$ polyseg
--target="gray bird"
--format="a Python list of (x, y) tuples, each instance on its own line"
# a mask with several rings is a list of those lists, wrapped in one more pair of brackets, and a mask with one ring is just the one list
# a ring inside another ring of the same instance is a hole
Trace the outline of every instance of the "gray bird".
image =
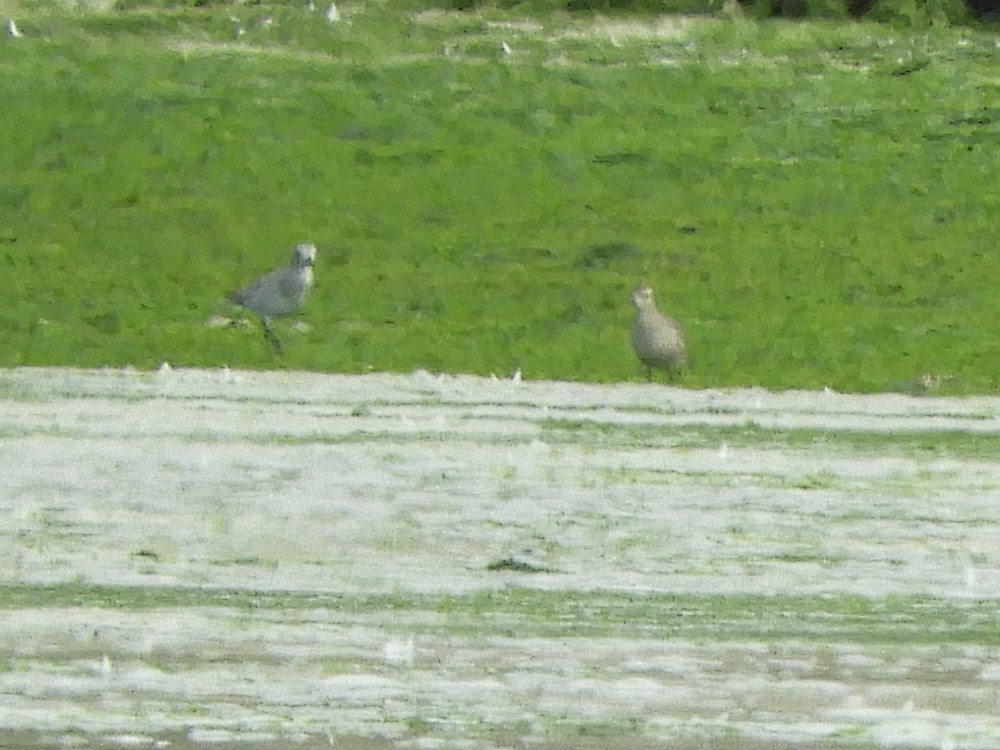
[(648, 379), (652, 380), (652, 368), (665, 369), (671, 382), (675, 375), (687, 362), (684, 334), (678, 322), (671, 318), (662, 314), (655, 306), (652, 289), (646, 285), (636, 289), (631, 296), (631, 300), (636, 309), (636, 316), (632, 331), (632, 340), (633, 348), (637, 356), (647, 368)]
[(271, 343), (277, 353), (281, 353), (282, 349), (280, 342), (270, 327), (270, 318), (291, 315), (298, 311), (305, 295), (313, 281), (313, 269), (317, 248), (311, 244), (298, 244), (295, 249), (289, 266), (276, 269), (259, 277), (242, 289), (228, 295), (229, 301), (245, 308), (260, 316), (266, 339)]

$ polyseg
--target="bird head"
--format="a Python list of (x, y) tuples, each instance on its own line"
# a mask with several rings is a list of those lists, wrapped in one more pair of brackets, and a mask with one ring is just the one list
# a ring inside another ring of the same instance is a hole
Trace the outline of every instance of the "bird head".
[(292, 261), (291, 265), (295, 268), (312, 267), (314, 265), (317, 249), (314, 244), (305, 243), (297, 245), (293, 253)]
[(639, 310), (654, 307), (653, 294), (651, 287), (643, 285), (632, 292), (631, 299), (634, 306)]

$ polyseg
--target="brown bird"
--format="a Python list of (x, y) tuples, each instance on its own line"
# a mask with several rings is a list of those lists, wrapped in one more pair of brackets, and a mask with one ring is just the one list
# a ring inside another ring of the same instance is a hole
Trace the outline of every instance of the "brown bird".
[(265, 336), (279, 354), (282, 349), (280, 342), (270, 327), (270, 318), (292, 315), (298, 310), (306, 293), (312, 284), (316, 247), (311, 244), (299, 244), (294, 250), (290, 265), (277, 269), (259, 277), (241, 290), (231, 293), (228, 297), (229, 301), (245, 308), (260, 316)]
[(636, 289), (631, 296), (631, 300), (636, 309), (636, 316), (632, 331), (632, 345), (637, 356), (647, 368), (647, 378), (652, 381), (652, 368), (665, 369), (671, 382), (687, 361), (684, 334), (678, 322), (660, 312), (654, 302), (652, 289), (646, 285)]

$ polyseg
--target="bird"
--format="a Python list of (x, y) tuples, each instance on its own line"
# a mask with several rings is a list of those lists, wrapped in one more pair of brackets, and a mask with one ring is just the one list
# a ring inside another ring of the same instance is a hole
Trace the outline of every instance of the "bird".
[(682, 329), (677, 321), (663, 314), (657, 309), (653, 297), (653, 290), (648, 286), (642, 286), (632, 291), (631, 300), (636, 309), (636, 315), (632, 331), (632, 344), (636, 355), (647, 368), (647, 378), (652, 381), (652, 368), (660, 368), (666, 370), (669, 379), (673, 381), (675, 375), (687, 362), (685, 339)]
[(270, 318), (288, 316), (297, 312), (306, 293), (313, 283), (313, 268), (317, 250), (314, 244), (303, 243), (297, 245), (293, 252), (290, 265), (276, 269), (259, 277), (243, 288), (228, 295), (229, 301), (257, 314), (261, 320), (265, 337), (271, 344), (277, 353), (282, 353), (282, 346), (270, 326)]
[(22, 38), (23, 36), (22, 32), (20, 31), (15, 22), (13, 18), (8, 19), (7, 28), (9, 36), (13, 38)]

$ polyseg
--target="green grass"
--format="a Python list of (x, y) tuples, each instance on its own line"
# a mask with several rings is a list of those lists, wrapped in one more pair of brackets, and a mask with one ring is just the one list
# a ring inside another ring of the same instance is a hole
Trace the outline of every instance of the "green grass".
[(948, 431), (890, 430), (883, 432), (829, 428), (775, 428), (763, 427), (752, 422), (734, 426), (685, 425), (681, 427), (644, 424), (613, 424), (575, 420), (546, 419), (542, 424), (546, 442), (556, 444), (563, 442), (586, 443), (604, 446), (638, 447), (715, 448), (723, 444), (733, 447), (762, 447), (792, 451), (818, 449), (826, 454), (851, 453), (867, 453), (880, 456), (894, 455), (914, 457), (952, 457), (992, 459), (1000, 448), (1000, 435), (961, 430)]
[(207, 607), (266, 612), (330, 611), (353, 623), (361, 616), (386, 617), (389, 612), (404, 632), (443, 632), (484, 638), (515, 634), (519, 637), (583, 637), (680, 638), (725, 641), (820, 641), (902, 645), (906, 644), (969, 643), (1000, 645), (995, 600), (973, 601), (914, 596), (873, 599), (850, 595), (724, 595), (551, 591), (516, 588), (451, 595), (395, 594), (368, 596), (169, 587), (127, 587), (71, 583), (51, 586), (9, 584), (0, 586), (0, 610), (84, 607), (136, 611)]
[[(127, 4), (109, 12), (60, 10), (47, 2), (7, 7), (25, 38), (0, 40), (0, 127), (7, 136), (0, 157), (0, 260), (9, 300), (0, 311), (0, 364), (283, 367), (342, 372), (431, 370), (505, 374), (519, 362), (528, 378), (610, 381), (643, 378), (628, 345), (630, 288), (646, 281), (687, 330), (694, 362), (682, 382), (690, 386), (832, 387), (859, 392), (907, 388), (923, 375), (939, 376), (950, 393), (993, 391), (998, 383), (1000, 297), (993, 293), (1000, 157), (992, 146), (1000, 129), (995, 70), (1000, 54), (988, 33), (943, 28), (912, 34), (867, 24), (755, 23), (707, 19), (659, 23), (554, 15), (525, 19), (493, 9), (470, 14), (414, 13), (392, 3), (346, 6), (340, 25), (293, 4), (188, 7)], [(255, 328), (212, 328), (205, 322), (228, 311), (223, 293), (285, 259), (295, 241), (318, 244), (317, 285), (302, 314), (313, 330), (301, 334), (280, 323), (287, 355), (274, 359)]]

